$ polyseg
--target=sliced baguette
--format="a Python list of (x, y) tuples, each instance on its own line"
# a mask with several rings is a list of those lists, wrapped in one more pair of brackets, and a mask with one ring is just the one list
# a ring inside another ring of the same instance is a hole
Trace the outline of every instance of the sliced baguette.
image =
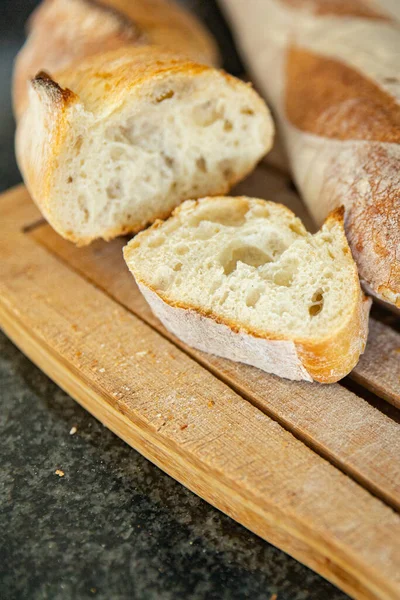
[(59, 234), (81, 245), (86, 244), (97, 238), (110, 239), (118, 235), (141, 230), (157, 218), (166, 218), (177, 205), (188, 198), (226, 193), (234, 184), (248, 174), (272, 145), (273, 123), (265, 103), (249, 85), (220, 71), (149, 46), (140, 48), (128, 47), (89, 58), (80, 64), (58, 74), (56, 82), (43, 72), (31, 82), (28, 106), (19, 122), (16, 139), (18, 163), (29, 191), (46, 218)]
[(141, 291), (156, 315), (171, 332), (191, 346), (207, 352), (252, 365), (285, 378), (330, 383), (341, 379), (355, 366), (366, 344), (370, 303), (361, 290), (356, 267), (344, 233), (343, 210), (338, 209), (330, 215), (319, 232), (314, 235), (307, 232), (299, 219), (288, 209), (280, 204), (242, 197), (218, 197), (184, 202), (166, 222), (159, 221), (133, 239), (124, 249), (124, 257)]

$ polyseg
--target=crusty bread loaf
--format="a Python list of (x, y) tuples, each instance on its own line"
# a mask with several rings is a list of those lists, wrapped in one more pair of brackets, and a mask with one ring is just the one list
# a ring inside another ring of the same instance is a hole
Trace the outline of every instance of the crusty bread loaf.
[(28, 106), (18, 124), (16, 142), (18, 163), (29, 191), (50, 224), (64, 237), (82, 245), (96, 238), (108, 239), (126, 233), (139, 231), (157, 218), (166, 218), (180, 202), (189, 198), (226, 193), (229, 188), (251, 171), (272, 144), (273, 124), (265, 104), (249, 85), (218, 70), (183, 59), (154, 47), (127, 47), (92, 57), (58, 74), (56, 82), (45, 74), (40, 74), (31, 82)]
[(235, 28), (239, 43), (260, 87), (268, 98), (279, 120), (295, 179), (310, 210), (319, 223), (332, 209), (342, 204), (346, 207), (345, 224), (347, 236), (362, 279), (368, 289), (381, 299), (400, 308), (400, 81), (399, 76), (400, 26), (382, 10), (391, 3), (386, 0), (254, 0), (221, 0)]
[(166, 222), (158, 222), (134, 238), (124, 249), (125, 259), (141, 290), (155, 313), (169, 330), (188, 344), (204, 351), (249, 364), (286, 378), (312, 380), (327, 383), (339, 380), (355, 366), (366, 344), (370, 302), (362, 293), (355, 264), (344, 233), (343, 210), (338, 209), (328, 218), (320, 231), (314, 235), (307, 233), (300, 220), (283, 205), (242, 197), (219, 197), (184, 202)]
[(53, 74), (86, 57), (127, 45), (155, 44), (188, 57), (198, 62), (209, 64), (216, 64), (218, 57), (216, 46), (212, 38), (201, 24), (191, 14), (171, 0), (44, 0), (32, 15), (29, 24), (29, 36), (16, 60), (14, 72), (14, 107), (17, 117), (21, 114), (26, 104), (27, 96), (27, 82), (43, 69)]

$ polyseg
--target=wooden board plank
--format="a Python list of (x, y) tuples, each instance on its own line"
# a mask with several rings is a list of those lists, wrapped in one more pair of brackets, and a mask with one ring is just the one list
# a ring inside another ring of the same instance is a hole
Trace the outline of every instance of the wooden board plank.
[(21, 230), (38, 216), (21, 188), (2, 198), (4, 232), (0, 240), (1, 279), (0, 284), (0, 319), (3, 327), (28, 355), (89, 410), (124, 439), (185, 485), (243, 524), (322, 574), (356, 598), (393, 600), (400, 597), (400, 517), (384, 504), (323, 459), (163, 337), (64, 264)]
[(370, 342), (367, 348), (367, 352), (362, 356), (358, 364), (352, 373), (352, 378), (356, 381), (382, 398), (400, 409), (400, 333), (382, 323), (372, 318), (370, 320)]
[(271, 416), (305, 442), (392, 506), (400, 510), (400, 425), (373, 407), (366, 401), (337, 384), (328, 386), (289, 381), (263, 373), (257, 369), (200, 352), (189, 348), (164, 329), (143, 298), (123, 262), (122, 255), (123, 240), (115, 240), (110, 243), (99, 242), (85, 248), (78, 248), (58, 236), (47, 224), (32, 231), (33, 237), (112, 297), (177, 344), (264, 412)]

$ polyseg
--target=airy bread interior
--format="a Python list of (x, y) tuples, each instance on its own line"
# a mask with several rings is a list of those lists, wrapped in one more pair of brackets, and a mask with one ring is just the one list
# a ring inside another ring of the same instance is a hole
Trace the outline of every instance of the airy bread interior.
[(125, 249), (125, 259), (137, 281), (152, 289), (170, 304), (186, 308), (193, 308), (222, 322), (260, 337), (280, 339), (315, 340), (328, 336), (349, 319), (360, 293), (356, 268), (343, 231), (343, 222), (339, 213), (329, 217), (320, 231), (313, 235), (307, 232), (301, 222), (288, 208), (276, 203), (242, 197), (218, 197), (185, 202), (167, 222), (159, 222), (133, 239)]
[(185, 199), (223, 193), (250, 171), (271, 146), (273, 126), (267, 111), (259, 97), (247, 86), (214, 70), (207, 70), (193, 77), (184, 73), (160, 76), (144, 83), (132, 98), (126, 93), (120, 106), (114, 106), (112, 112), (104, 102), (100, 105), (87, 94), (83, 105), (75, 107), (74, 126), (59, 158), (58, 172), (54, 180), (52, 213), (58, 217), (59, 229), (73, 232), (77, 241), (89, 241), (97, 237), (109, 238), (122, 233), (138, 231), (156, 219), (167, 217), (176, 206)]

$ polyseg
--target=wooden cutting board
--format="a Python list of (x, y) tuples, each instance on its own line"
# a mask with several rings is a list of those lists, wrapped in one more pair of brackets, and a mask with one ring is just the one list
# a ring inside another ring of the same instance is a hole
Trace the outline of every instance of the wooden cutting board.
[[(59, 237), (43, 220), (22, 185), (0, 197), (2, 232), (0, 240), (0, 324), (12, 340), (47, 374), (111, 430), (177, 480), (246, 527), (321, 574), (356, 599), (400, 599), (400, 432), (399, 417), (400, 395), (400, 346), (399, 319), (381, 312), (372, 320), (367, 351), (349, 380), (329, 386), (286, 381), (254, 369), (190, 349), (166, 331), (150, 311), (123, 262), (121, 250), (126, 240), (118, 239), (110, 243), (99, 242), (80, 249)], [(285, 202), (312, 227), (287, 177), (263, 165), (236, 192)]]

